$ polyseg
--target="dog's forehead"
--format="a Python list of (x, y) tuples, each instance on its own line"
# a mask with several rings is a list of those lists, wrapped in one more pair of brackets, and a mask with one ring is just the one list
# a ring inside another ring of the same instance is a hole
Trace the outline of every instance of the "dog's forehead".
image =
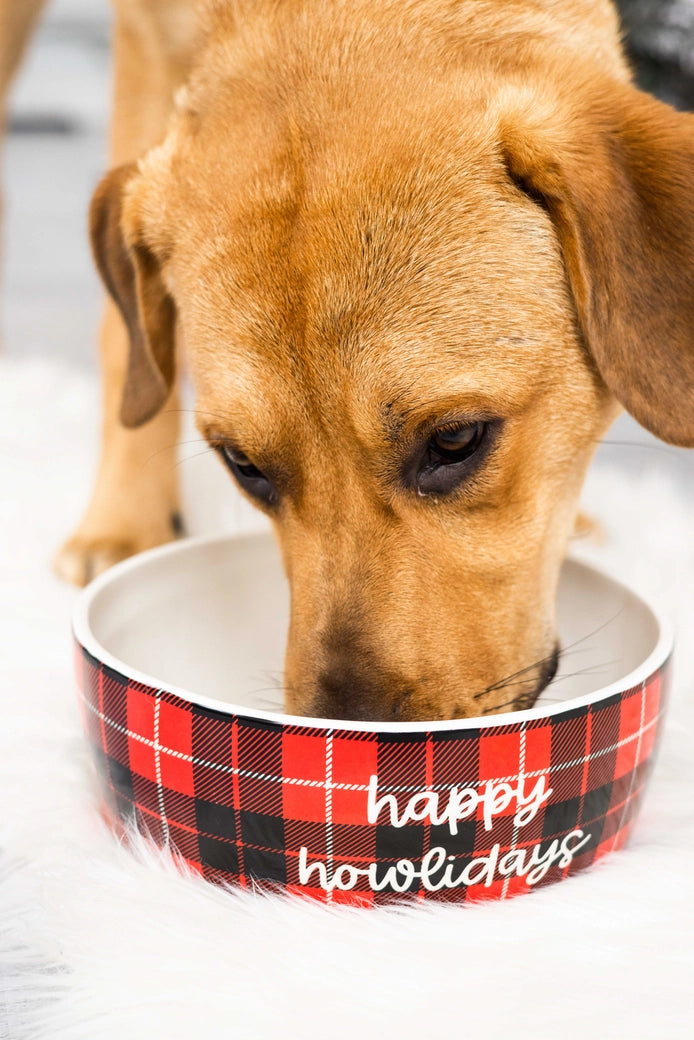
[(340, 388), (340, 397), (368, 410), (386, 399), (425, 397), (445, 385), (502, 386), (538, 375), (538, 365), (551, 364), (553, 351), (566, 335), (570, 311), (559, 250), (547, 216), (513, 188), (490, 138), (480, 135), (469, 137), (466, 147), (415, 147), (405, 139), (386, 148), (339, 145), (298, 163), (292, 142), (277, 143), (251, 168), (240, 169), (231, 159), (227, 171), (205, 146), (194, 153), (196, 180), (184, 166), (174, 194), (178, 199), (180, 239), (174, 251), (173, 270), (182, 322), (194, 374), (223, 388), (226, 399), (235, 392), (227, 372), (245, 373), (238, 381), (244, 400), (270, 401), (267, 414), (296, 407), (301, 395), (325, 396), (326, 387)]

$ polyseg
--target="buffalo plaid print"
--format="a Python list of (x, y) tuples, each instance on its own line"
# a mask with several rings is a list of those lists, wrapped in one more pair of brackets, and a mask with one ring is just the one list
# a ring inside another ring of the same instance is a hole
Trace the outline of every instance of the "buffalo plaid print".
[[(670, 671), (667, 663), (643, 684), (592, 705), (525, 722), (419, 733), (365, 732), (276, 723), (218, 712), (132, 681), (99, 662), (77, 646), (77, 671), (86, 733), (109, 817), (133, 823), (158, 844), (174, 848), (192, 869), (211, 881), (247, 886), (278, 887), (322, 900), (370, 905), (409, 898), (472, 902), (480, 899), (505, 898), (560, 879), (581, 870), (626, 842), (643, 793), (661, 728)], [(551, 792), (530, 821), (519, 824), (515, 800), (486, 820), (481, 803), (454, 827), (438, 821), (453, 788), (483, 791), (489, 783), (525, 784), (526, 791), (543, 778)], [(439, 795), (439, 815), (427, 814), (396, 827), (412, 798), (426, 791)], [(378, 800), (387, 796), (374, 823), (366, 818), (370, 777), (378, 776)], [(565, 839), (576, 855), (552, 855)], [(549, 860), (532, 882), (528, 864), (541, 862)], [(420, 875), (428, 862), (428, 885)]]

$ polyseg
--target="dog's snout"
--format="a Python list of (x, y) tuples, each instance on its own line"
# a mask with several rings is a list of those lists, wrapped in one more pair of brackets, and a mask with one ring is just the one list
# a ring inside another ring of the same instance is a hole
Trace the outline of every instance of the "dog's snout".
[(372, 670), (356, 661), (334, 665), (320, 673), (317, 680), (316, 712), (323, 717), (361, 721), (393, 721), (408, 718), (408, 707), (413, 699), (414, 688), (404, 681), (377, 670)]

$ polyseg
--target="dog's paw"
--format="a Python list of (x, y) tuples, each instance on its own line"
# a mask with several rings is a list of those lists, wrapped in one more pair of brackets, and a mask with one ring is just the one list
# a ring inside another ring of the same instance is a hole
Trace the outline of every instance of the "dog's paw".
[(78, 586), (85, 586), (95, 577), (115, 564), (137, 553), (183, 536), (185, 532), (183, 522), (179, 513), (173, 513), (165, 526), (141, 532), (116, 535), (112, 533), (97, 534), (80, 530), (63, 545), (54, 558), (53, 567), (57, 575), (64, 580)]

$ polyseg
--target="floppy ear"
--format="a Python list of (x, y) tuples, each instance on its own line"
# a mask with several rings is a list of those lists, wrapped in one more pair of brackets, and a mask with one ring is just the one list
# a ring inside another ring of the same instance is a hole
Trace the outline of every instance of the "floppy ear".
[(168, 396), (174, 381), (175, 305), (163, 285), (158, 260), (143, 241), (126, 242), (121, 221), (124, 191), (128, 182), (138, 171), (135, 163), (115, 168), (101, 181), (94, 194), (90, 210), (90, 237), (97, 266), (107, 289), (119, 309), (125, 323), (130, 341), (128, 365), (121, 406), (120, 418), (125, 427), (137, 427), (153, 417), (162, 407)]
[(677, 112), (632, 87), (610, 83), (560, 125), (542, 125), (530, 115), (507, 121), (503, 133), (506, 164), (515, 182), (548, 211), (558, 235), (582, 333), (603, 380), (625, 408), (646, 428), (670, 444), (694, 447), (694, 116)]

